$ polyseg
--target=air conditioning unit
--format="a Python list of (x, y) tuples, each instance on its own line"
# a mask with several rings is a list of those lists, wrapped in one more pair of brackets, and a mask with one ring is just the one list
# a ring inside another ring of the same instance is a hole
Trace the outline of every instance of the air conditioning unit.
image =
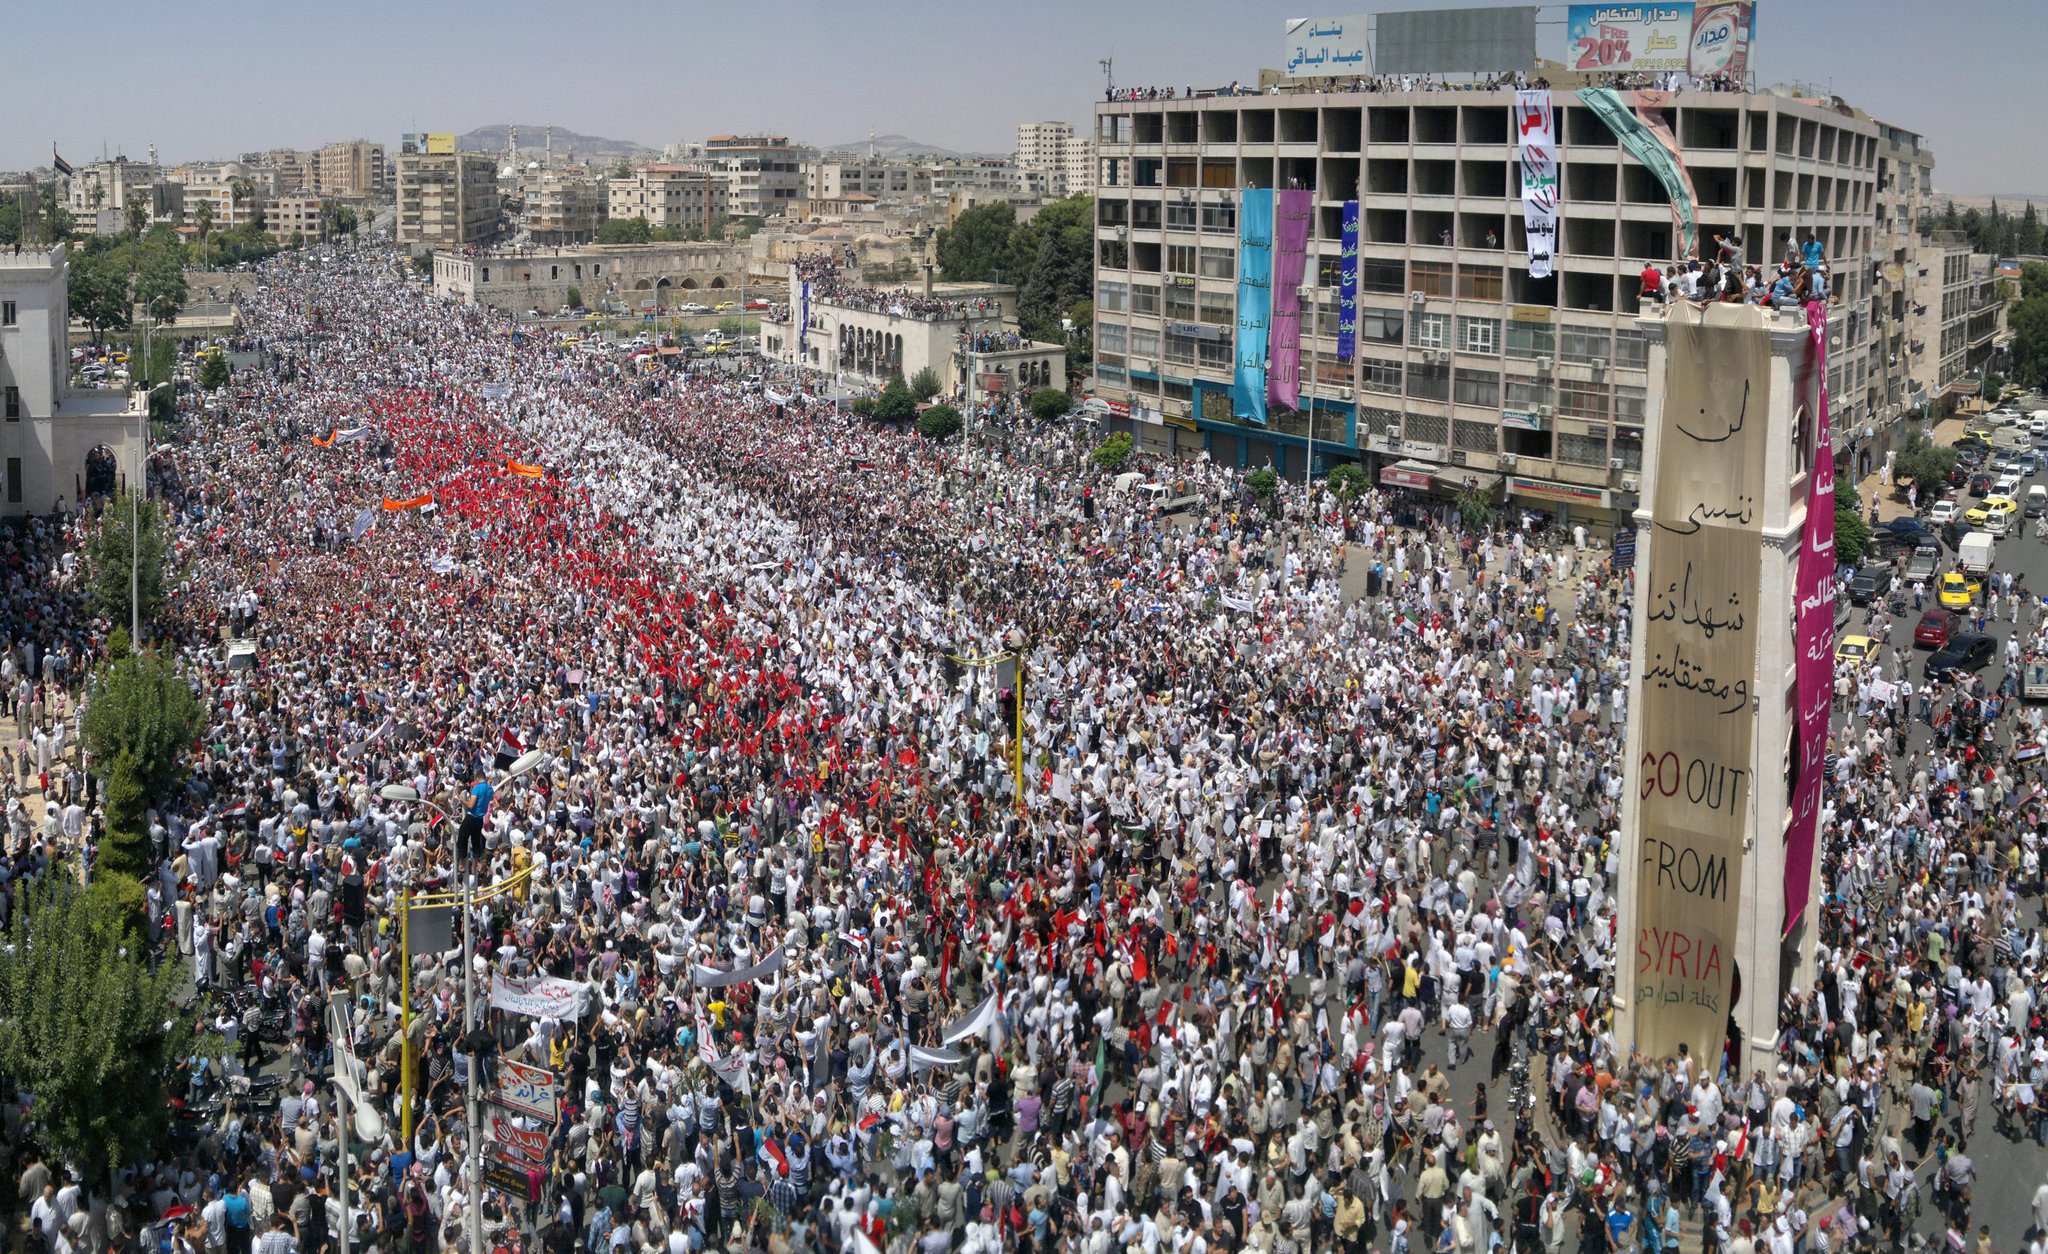
[(1337, 392), (1338, 400), (1348, 402), (1353, 400), (1353, 389), (1349, 387), (1338, 387)]
[(1553, 416), (1554, 411), (1554, 407), (1548, 404), (1540, 404), (1534, 407), (1534, 413), (1540, 418), (1549, 418)]
[(1411, 301), (1414, 305), (1419, 306), (1423, 305), (1426, 300), (1426, 294), (1420, 291), (1411, 292)]
[(1623, 461), (1618, 458), (1610, 458), (1610, 471), (1620, 471), (1623, 467)]
[(1536, 364), (1538, 371), (1546, 373), (1551, 372), (1554, 368), (1554, 359), (1549, 356), (1541, 356), (1536, 359)]
[(1518, 464), (1518, 456), (1512, 453), (1503, 453), (1500, 457), (1499, 461), (1502, 468), (1511, 471), (1515, 469)]
[(1621, 479), (1621, 486), (1624, 491), (1635, 492), (1640, 490), (1640, 477), (1633, 474), (1624, 474)]
[(1587, 363), (1588, 367), (1593, 373), (1598, 374), (1604, 372), (1608, 364), (1605, 359), (1592, 359)]

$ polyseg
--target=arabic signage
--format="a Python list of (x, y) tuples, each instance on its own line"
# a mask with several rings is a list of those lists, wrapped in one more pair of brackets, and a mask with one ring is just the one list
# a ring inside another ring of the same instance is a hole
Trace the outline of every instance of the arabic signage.
[(455, 153), (455, 133), (426, 133), (424, 152), (431, 155), (445, 155)]
[(1402, 487), (1420, 491), (1430, 491), (1432, 484), (1431, 475), (1428, 469), (1409, 465), (1392, 465), (1382, 468), (1380, 476), (1381, 485)]
[(1726, 73), (1739, 77), (1745, 75), (1756, 22), (1754, 0), (1703, 0), (1699, 3), (1636, 4), (1576, 4), (1569, 6), (1563, 61), (1570, 69), (1589, 72), (1678, 71), (1704, 76)]
[(1358, 249), (1360, 218), (1360, 208), (1358, 200), (1348, 200), (1343, 204), (1341, 226), (1341, 245), (1339, 283), (1339, 317), (1337, 335), (1337, 354), (1340, 361), (1351, 361), (1355, 355), (1359, 266)]
[(1364, 14), (1336, 17), (1288, 19), (1283, 47), (1283, 63), (1288, 77), (1307, 77), (1337, 75), (1361, 75), (1369, 72), (1369, 17)]
[(1517, 90), (1515, 116), (1518, 133), (1518, 154), (1521, 174), (1523, 213), (1529, 261), (1528, 272), (1531, 279), (1547, 278), (1552, 272), (1558, 217), (1558, 172), (1555, 119), (1549, 90)]
[(493, 1143), (492, 1149), (508, 1161), (536, 1169), (544, 1165), (551, 1134), (545, 1130), (530, 1130), (519, 1128), (512, 1119), (501, 1113), (493, 1112), (490, 1117), (489, 1128)]
[(1501, 413), (1501, 423), (1503, 427), (1533, 431), (1540, 431), (1544, 429), (1544, 420), (1533, 412), (1503, 409)]
[(1746, 305), (1677, 306), (1667, 314), (1667, 374), (1649, 507), (1653, 541), (1645, 551), (1640, 675), (1632, 681), (1640, 739), (1627, 776), (1634, 804), (1623, 838), (1623, 892), (1631, 895), (1634, 935), (1621, 946), (1633, 966), (1629, 1044), (1651, 1058), (1672, 1058), (1683, 1043), (1697, 1060), (1719, 1058), (1731, 1002), (1745, 840), (1750, 828), (1752, 769), (1757, 704), (1754, 692), (1759, 630), (1783, 630), (1784, 618), (1759, 606), (1763, 542), (1759, 514), (1767, 431), (1770, 348), (1762, 311)]
[(1510, 475), (1507, 487), (1511, 495), (1556, 501), (1561, 503), (1604, 507), (1609, 504), (1608, 493), (1603, 489)]
[(486, 1159), (483, 1174), (483, 1185), (524, 1203), (537, 1200), (537, 1174), (515, 1163), (496, 1157)]
[(1815, 414), (1817, 426), (1806, 500), (1806, 514), (1795, 588), (1795, 679), (1796, 747), (1791, 795), (1791, 819), (1785, 838), (1783, 933), (1789, 934), (1803, 918), (1811, 888), (1833, 680), (1833, 619), (1836, 600), (1834, 535), (1835, 487), (1827, 383), (1827, 313), (1823, 303), (1808, 305), (1812, 352), (1801, 387), (1802, 406)]
[(1709, 77), (1724, 72), (1738, 78), (1746, 76), (1748, 56), (1754, 31), (1755, 5), (1752, 0), (1724, 0), (1720, 2), (1703, 2), (1695, 5), (1688, 56), (1690, 73)]
[(528, 1016), (564, 1019), (579, 1019), (589, 1006), (590, 988), (589, 984), (548, 977), (517, 979), (493, 974), (489, 1002), (492, 1008)]
[(1301, 301), (1300, 290), (1306, 267), (1306, 245), (1309, 232), (1313, 193), (1307, 189), (1288, 189), (1276, 193), (1275, 247), (1271, 285), (1272, 310), (1270, 334), (1269, 400), (1291, 409), (1300, 409), (1299, 385), (1301, 361)]
[(498, 1084), (497, 1101), (507, 1107), (551, 1123), (558, 1117), (560, 1089), (560, 1078), (553, 1072), (501, 1058), (497, 1067)]

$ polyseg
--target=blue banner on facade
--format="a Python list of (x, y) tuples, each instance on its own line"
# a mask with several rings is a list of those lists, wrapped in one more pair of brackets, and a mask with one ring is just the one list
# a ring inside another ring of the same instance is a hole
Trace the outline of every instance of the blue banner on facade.
[(1238, 419), (1263, 425), (1267, 423), (1268, 359), (1272, 298), (1274, 195), (1271, 189), (1247, 189), (1242, 192), (1239, 210), (1240, 244), (1238, 261), (1237, 336), (1232, 398), (1233, 412)]
[(1358, 245), (1359, 201), (1349, 200), (1343, 206), (1340, 262), (1339, 315), (1337, 334), (1337, 355), (1341, 361), (1350, 361), (1354, 358), (1357, 321), (1357, 295), (1359, 271)]

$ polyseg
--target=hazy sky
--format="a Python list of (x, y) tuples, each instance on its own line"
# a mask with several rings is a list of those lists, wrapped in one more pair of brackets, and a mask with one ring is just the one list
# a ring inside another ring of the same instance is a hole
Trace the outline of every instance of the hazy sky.
[[(0, 31), (12, 56), (0, 83), (0, 170), (47, 163), (52, 140), (74, 164), (116, 149), (178, 161), (363, 136), (391, 143), (405, 130), (465, 130), (492, 123), (544, 124), (652, 145), (724, 131), (764, 130), (815, 143), (844, 143), (876, 130), (962, 150), (1008, 151), (1017, 121), (1057, 118), (1083, 124), (1104, 86), (1098, 60), (1113, 53), (1118, 84), (1222, 85), (1280, 63), (1284, 15), (1366, 11), (1359, 2), (1287, 10), (1242, 0), (1091, 0), (708, 3), (637, 0), (264, 0), (103, 0), (85, 7), (3, 0)], [(2048, 0), (1760, 0), (1755, 64), (1761, 81), (1799, 80), (1834, 89), (1853, 104), (1929, 137), (1937, 155), (1936, 185), (1957, 193), (2048, 192), (2048, 129), (2038, 75), (2048, 39)], [(1385, 8), (1466, 7), (1471, 0), (1400, 0)], [(1547, 6), (1538, 19), (1562, 21), (1563, 6)], [(1539, 48), (1562, 28), (1539, 24)]]

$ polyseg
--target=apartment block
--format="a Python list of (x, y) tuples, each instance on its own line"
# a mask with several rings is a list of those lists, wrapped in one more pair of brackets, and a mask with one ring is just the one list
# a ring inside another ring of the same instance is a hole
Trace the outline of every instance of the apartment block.
[(805, 165), (815, 157), (815, 150), (794, 144), (785, 136), (724, 134), (711, 136), (695, 149), (701, 154), (702, 168), (722, 178), (726, 197), (725, 212), (732, 216), (766, 217), (776, 215), (805, 194)]
[(397, 160), (397, 238), (400, 243), (420, 247), (446, 248), (486, 242), (498, 234), (500, 203), (497, 181), (497, 158), (492, 154), (403, 152)]
[[(1438, 491), (1487, 488), (1519, 503), (1603, 522), (1633, 507), (1642, 466), (1647, 354), (1636, 320), (1642, 268), (1677, 257), (1678, 235), (1664, 190), (1588, 108), (1557, 92), (1560, 224), (1554, 275), (1537, 281), (1528, 276), (1512, 91), (1307, 92), (1097, 104), (1096, 385), (1145, 447), (1302, 474), (1313, 412), (1315, 470), (1339, 460), (1363, 462), (1376, 481)], [(1872, 270), (1880, 128), (1867, 117), (1835, 104), (1768, 94), (1681, 94), (1667, 113), (1696, 188), (1699, 241), (1710, 255), (1716, 234), (1738, 242), (1750, 260), (1774, 264), (1790, 237), (1817, 236), (1835, 262), (1829, 377), (1844, 432), (1871, 421)], [(1304, 413), (1274, 406), (1264, 426), (1238, 420), (1230, 400), (1237, 331), (1239, 205), (1244, 188), (1312, 191), (1301, 344)], [(1339, 358), (1336, 339), (1343, 213), (1358, 201), (1356, 345), (1350, 359)]]
[(913, 163), (875, 159), (843, 159), (825, 158), (810, 163), (805, 167), (807, 200), (820, 201), (842, 200), (852, 195), (866, 195), (877, 199), (925, 199), (932, 191), (932, 173), (928, 167)]
[(708, 173), (679, 164), (658, 164), (644, 167), (609, 181), (609, 217), (617, 219), (643, 217), (651, 227), (671, 227), (686, 231), (708, 232), (713, 217), (728, 213), (724, 182)]
[(1013, 160), (1017, 170), (1042, 172), (1046, 178), (1046, 192), (1055, 197), (1092, 194), (1094, 187), (1094, 145), (1087, 133), (1077, 134), (1073, 126), (1065, 122), (1031, 122), (1018, 125)]
[(132, 196), (141, 194), (164, 177), (163, 169), (153, 162), (133, 161), (123, 157), (80, 165), (66, 181), (65, 204), (82, 230), (96, 230), (102, 210), (113, 210), (114, 231), (127, 229), (122, 212)]
[(523, 223), (536, 244), (548, 246), (588, 243), (607, 217), (608, 185), (595, 179), (563, 171), (550, 170), (526, 175)]
[(325, 240), (327, 223), (323, 198), (307, 191), (282, 196), (269, 203), (265, 210), (265, 230), (281, 244), (291, 244), (295, 238), (302, 243), (316, 243)]
[(388, 191), (384, 146), (357, 139), (323, 146), (312, 153), (314, 185), (323, 196), (351, 198), (384, 196)]
[(290, 149), (274, 149), (263, 152), (243, 154), (239, 159), (242, 164), (272, 172), (265, 176), (273, 181), (277, 194), (282, 195), (300, 191), (316, 191), (315, 161), (311, 153)]

